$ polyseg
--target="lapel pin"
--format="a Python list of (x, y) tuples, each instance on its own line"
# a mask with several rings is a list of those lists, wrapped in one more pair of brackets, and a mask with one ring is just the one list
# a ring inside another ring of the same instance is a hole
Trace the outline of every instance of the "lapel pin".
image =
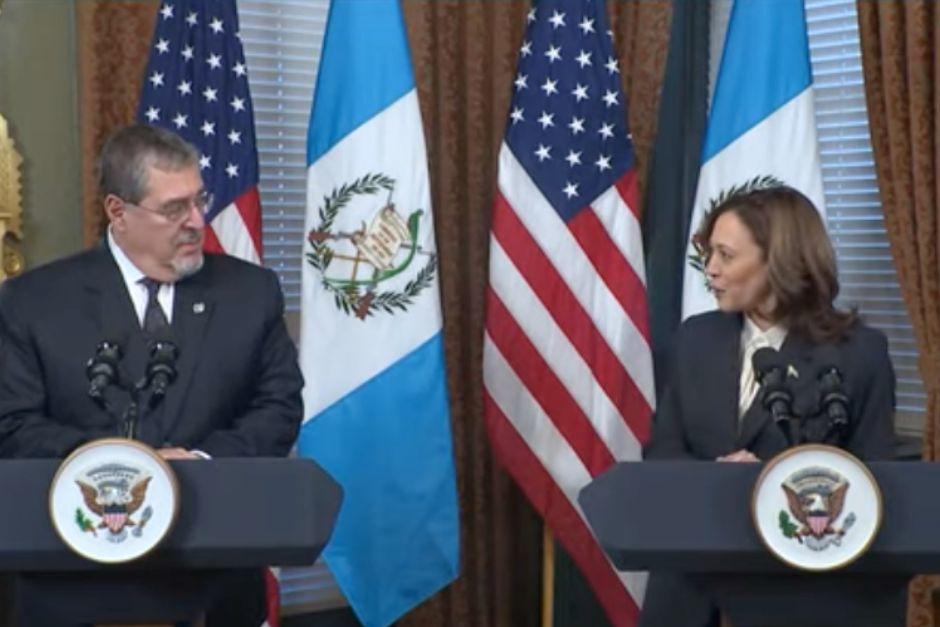
[(200, 314), (204, 313), (205, 309), (205, 304), (202, 302), (196, 302), (195, 304), (194, 302), (192, 309), (194, 314)]
[(787, 368), (787, 376), (790, 377), (795, 378), (799, 378), (799, 376), (798, 372), (792, 364), (789, 364)]

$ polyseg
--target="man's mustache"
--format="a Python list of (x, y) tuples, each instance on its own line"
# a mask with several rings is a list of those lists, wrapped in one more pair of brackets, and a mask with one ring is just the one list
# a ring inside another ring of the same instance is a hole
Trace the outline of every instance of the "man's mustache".
[(195, 229), (184, 229), (177, 235), (175, 243), (179, 245), (186, 244), (193, 244), (200, 243), (202, 239), (202, 232)]

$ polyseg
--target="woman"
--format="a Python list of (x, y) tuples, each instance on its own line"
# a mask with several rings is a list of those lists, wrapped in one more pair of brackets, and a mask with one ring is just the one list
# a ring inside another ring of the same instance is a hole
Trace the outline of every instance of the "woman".
[[(781, 186), (733, 195), (708, 214), (696, 236), (705, 264), (705, 274), (719, 309), (687, 319), (677, 334), (668, 382), (654, 422), (652, 436), (644, 455), (648, 459), (696, 459), (732, 462), (751, 462), (768, 459), (791, 445), (790, 434), (781, 429), (764, 406), (750, 359), (761, 346), (777, 349), (786, 368), (787, 383), (794, 388), (794, 410), (808, 415), (801, 423), (816, 427), (813, 439), (837, 444), (864, 460), (889, 459), (893, 440), (894, 375), (884, 334), (863, 324), (854, 312), (842, 311), (833, 306), (839, 289), (834, 253), (820, 215), (809, 199), (792, 188)], [(711, 602), (680, 575), (655, 574), (650, 580), (641, 625), (678, 627), (711, 625), (718, 615)], [(799, 402), (814, 398), (821, 366), (837, 366), (848, 402), (848, 425), (832, 430), (822, 407)]]

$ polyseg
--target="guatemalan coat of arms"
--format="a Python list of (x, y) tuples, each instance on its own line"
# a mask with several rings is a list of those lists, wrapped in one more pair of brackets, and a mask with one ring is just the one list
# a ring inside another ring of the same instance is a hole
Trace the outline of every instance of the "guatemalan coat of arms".
[(433, 284), (436, 271), (436, 253), (422, 247), (422, 208), (396, 206), (394, 195), (396, 181), (387, 175), (370, 173), (332, 189), (318, 208), (315, 224), (306, 236), (309, 249), (305, 258), (319, 275), (322, 287), (332, 296), (336, 307), (344, 313), (363, 320), (378, 313), (393, 314), (397, 311), (406, 311), (420, 293)]

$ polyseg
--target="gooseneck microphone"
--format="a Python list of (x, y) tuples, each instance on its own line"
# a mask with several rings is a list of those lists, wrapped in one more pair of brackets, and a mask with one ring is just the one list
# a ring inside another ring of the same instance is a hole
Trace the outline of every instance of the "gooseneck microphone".
[(827, 438), (834, 434), (839, 441), (845, 433), (849, 425), (849, 399), (843, 385), (843, 379), (839, 366), (838, 352), (834, 347), (824, 346), (816, 350), (815, 359), (820, 365), (817, 371), (817, 382), (819, 390), (820, 408), (828, 420)]
[(88, 395), (103, 407), (106, 403), (104, 396), (104, 391), (113, 384), (122, 385), (119, 369), (119, 363), (122, 357), (122, 351), (118, 343), (106, 339), (97, 345), (95, 353), (88, 361), (86, 365), (86, 374), (89, 381)]
[(178, 355), (178, 350), (175, 344), (167, 339), (161, 339), (152, 343), (150, 351), (150, 359), (147, 365), (145, 378), (144, 387), (150, 387), (151, 391), (148, 403), (151, 409), (157, 406), (165, 397), (168, 387), (176, 379), (177, 373), (176, 362)]
[[(136, 382), (121, 368), (121, 361), (124, 356), (120, 343), (110, 340), (101, 341), (97, 346), (94, 354), (86, 364), (86, 375), (89, 382), (88, 395), (119, 424), (123, 438), (136, 439), (138, 423), (141, 419), (143, 410), (153, 410), (165, 397), (169, 387), (177, 377), (176, 363), (179, 353), (176, 343), (164, 337), (159, 337), (149, 345), (149, 357), (142, 376)], [(120, 413), (112, 406), (113, 397), (105, 392), (112, 387), (127, 394), (127, 403)], [(148, 392), (149, 396), (144, 399), (143, 395)], [(143, 399), (147, 403), (141, 406)]]
[(757, 349), (752, 358), (752, 365), (756, 379), (761, 386), (760, 399), (765, 409), (769, 410), (774, 420), (783, 432), (790, 446), (796, 444), (798, 440), (794, 423), (792, 407), (793, 401), (792, 393), (786, 383), (787, 369), (784, 361), (775, 349), (768, 347)]

